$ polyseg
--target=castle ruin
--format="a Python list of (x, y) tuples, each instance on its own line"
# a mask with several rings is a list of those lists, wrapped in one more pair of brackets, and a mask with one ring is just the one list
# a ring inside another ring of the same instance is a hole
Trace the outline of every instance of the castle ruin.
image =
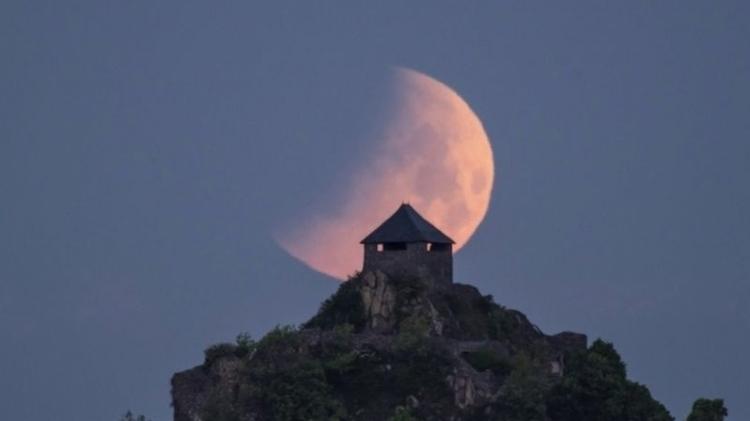
[(426, 280), (436, 286), (450, 285), (453, 281), (452, 247), (455, 242), (423, 217), (409, 204), (402, 204), (396, 212), (360, 242), (364, 245), (364, 257), (363, 272), (372, 271), (380, 271), (392, 277), (411, 278)]

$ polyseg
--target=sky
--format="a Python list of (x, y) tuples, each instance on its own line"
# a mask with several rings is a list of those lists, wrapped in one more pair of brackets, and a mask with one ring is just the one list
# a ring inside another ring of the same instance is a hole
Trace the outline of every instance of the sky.
[(115, 420), (129, 408), (157, 420), (171, 420), (169, 381), (172, 373), (200, 364), (205, 347), (247, 331), (257, 338), (275, 325), (304, 322), (339, 284), (288, 256), (273, 239), (273, 231), (319, 210), (320, 199), (348, 177), (382, 123), (394, 66), (418, 70), (452, 87), (477, 112), (493, 145), (496, 178), (487, 215), (469, 243), (455, 257), (455, 281), (474, 284), (503, 305), (521, 310), (547, 334), (570, 329), (613, 342), (626, 361), (631, 378), (646, 385), (681, 420), (695, 397), (726, 398), (731, 421), (750, 420), (750, 374), (746, 360), (750, 347), (750, 62), (747, 2), (490, 2), (362, 2), (28, 1), (6, 0), (0, 4), (0, 368), (0, 411), (4, 418), (35, 421), (54, 419)]

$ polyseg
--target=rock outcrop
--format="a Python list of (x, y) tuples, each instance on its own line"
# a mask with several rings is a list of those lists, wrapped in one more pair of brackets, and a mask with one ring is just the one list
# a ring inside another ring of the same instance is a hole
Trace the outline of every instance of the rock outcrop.
[(385, 274), (379, 271), (365, 273), (362, 277), (362, 284), (360, 290), (363, 305), (368, 328), (378, 331), (391, 331), (395, 323), (396, 292)]
[[(472, 286), (457, 284), (436, 287), (431, 283), (413, 279), (391, 279), (381, 272), (367, 272), (351, 279), (323, 304), (318, 314), (300, 328), (277, 328), (257, 343), (243, 336), (236, 344), (219, 344), (208, 349), (203, 365), (173, 375), (172, 392), (175, 421), (203, 421), (228, 420), (249, 421), (313, 419), (351, 420), (422, 419), (426, 420), (527, 419), (566, 421), (574, 418), (563, 409), (570, 394), (565, 388), (588, 352), (586, 335), (566, 332), (551, 336), (545, 335), (520, 312), (503, 308)], [(569, 358), (573, 362), (570, 375), (567, 368)], [(654, 421), (670, 420), (653, 416)]]

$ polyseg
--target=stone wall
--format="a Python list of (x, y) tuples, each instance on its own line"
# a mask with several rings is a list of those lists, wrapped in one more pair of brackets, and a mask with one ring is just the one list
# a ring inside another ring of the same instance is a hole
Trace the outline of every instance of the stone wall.
[(405, 277), (421, 279), (429, 281), (435, 285), (448, 285), (452, 283), (452, 249), (451, 245), (442, 250), (428, 251), (428, 243), (407, 243), (405, 250), (387, 250), (378, 251), (378, 244), (364, 244), (364, 261), (363, 272), (372, 271), (380, 271), (392, 277)]

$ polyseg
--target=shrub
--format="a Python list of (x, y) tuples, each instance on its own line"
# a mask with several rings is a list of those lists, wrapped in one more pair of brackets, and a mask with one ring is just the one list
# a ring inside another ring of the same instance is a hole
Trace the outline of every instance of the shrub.
[(500, 355), (495, 351), (489, 348), (481, 348), (475, 351), (462, 353), (462, 356), (472, 367), (478, 371), (490, 370), (497, 375), (504, 376), (511, 372), (512, 366), (511, 362), (506, 358)]
[(261, 399), (264, 405), (272, 419), (282, 421), (309, 420), (339, 420), (345, 418), (346, 410), (342, 403), (333, 397), (330, 387), (326, 380), (324, 371), (320, 362), (315, 360), (309, 360), (283, 370), (271, 373), (264, 379), (267, 383), (263, 389)]
[(728, 416), (728, 412), (722, 399), (710, 399), (700, 398), (694, 402), (691, 413), (687, 418), (687, 421), (723, 421), (726, 416)]
[(238, 348), (237, 345), (230, 343), (219, 343), (211, 346), (204, 351), (205, 358), (204, 359), (204, 365), (208, 367), (218, 360), (225, 357), (230, 356), (235, 356)]
[(253, 339), (249, 333), (244, 332), (237, 335), (236, 340), (237, 349), (236, 350), (236, 355), (241, 358), (242, 358), (248, 355), (252, 355), (255, 351), (257, 347), (257, 342)]
[(493, 309), (489, 312), (488, 333), (489, 337), (496, 340), (511, 337), (516, 327), (517, 323), (512, 313), (502, 308), (498, 307)]
[(334, 332), (336, 341), (346, 344), (348, 344), (351, 342), (354, 331), (354, 325), (348, 324), (342, 324), (335, 326), (333, 330)]
[(255, 346), (255, 354), (270, 362), (278, 362), (282, 363), (292, 355), (298, 353), (300, 347), (302, 346), (303, 342), (296, 327), (291, 325), (279, 325), (266, 334)]
[(219, 359), (230, 356), (241, 358), (250, 355), (255, 352), (257, 345), (256, 341), (254, 341), (248, 333), (241, 333), (236, 338), (236, 343), (220, 343), (212, 345), (203, 352), (205, 356), (204, 361), (204, 366), (210, 366)]
[(294, 325), (278, 325), (270, 331), (258, 342), (257, 347), (259, 349), (263, 348), (264, 349), (272, 348), (284, 345), (299, 345), (298, 330)]
[(458, 323), (458, 329), (456, 332), (456, 336), (463, 339), (481, 339), (496, 338), (491, 333), (491, 318), (492, 314), (499, 306), (483, 296), (469, 292), (461, 295), (449, 294), (444, 297), (448, 307), (449, 314), (452, 314), (455, 319)]
[(336, 292), (322, 303), (318, 313), (303, 326), (305, 328), (318, 328), (327, 330), (339, 325), (348, 324), (352, 326), (358, 331), (364, 327), (366, 322), (364, 307), (359, 291), (355, 284), (357, 279), (352, 279), (342, 284)]
[(503, 420), (510, 421), (545, 421), (546, 417), (545, 397), (550, 387), (547, 377), (543, 375), (542, 370), (527, 357), (522, 354), (515, 358), (513, 369), (508, 377), (499, 390), (500, 395), (498, 411), (503, 415)]
[(394, 341), (394, 347), (397, 352), (412, 354), (421, 354), (425, 352), (428, 345), (428, 341), (430, 324), (426, 317), (412, 315), (401, 322), (398, 333)]

